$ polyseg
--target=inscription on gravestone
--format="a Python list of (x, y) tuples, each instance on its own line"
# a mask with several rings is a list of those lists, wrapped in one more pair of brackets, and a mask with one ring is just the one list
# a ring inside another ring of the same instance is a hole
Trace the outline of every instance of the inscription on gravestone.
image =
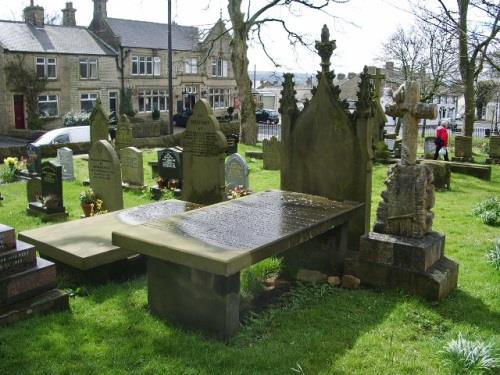
[(117, 155), (110, 143), (108, 141), (100, 140), (93, 145), (90, 151), (89, 158), (89, 170), (90, 184), (98, 197), (104, 201), (104, 209), (108, 211), (114, 211), (123, 209), (123, 204), (122, 181), (120, 163)]
[(62, 167), (62, 176), (63, 180), (71, 181), (75, 179), (74, 174), (73, 155), (73, 151), (69, 148), (65, 147), (57, 150), (58, 160)]
[(243, 187), (245, 189), (249, 189), (249, 169), (245, 159), (241, 155), (237, 154), (233, 154), (227, 158), (225, 168), (225, 172), (226, 184), (227, 188), (231, 190), (239, 186)]
[(182, 180), (183, 176), (183, 149), (179, 147), (170, 148), (158, 151), (158, 161), (159, 175), (167, 182), (174, 179)]
[(124, 183), (134, 186), (143, 187), (144, 185), (143, 155), (142, 151), (134, 147), (128, 147), (120, 150), (120, 157), (122, 172), (122, 179)]

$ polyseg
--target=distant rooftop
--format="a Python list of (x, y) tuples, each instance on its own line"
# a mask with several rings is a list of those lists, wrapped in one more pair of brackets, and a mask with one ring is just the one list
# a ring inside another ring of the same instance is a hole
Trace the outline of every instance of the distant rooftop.
[[(116, 35), (121, 37), (121, 43), (122, 47), (161, 49), (168, 49), (168, 25), (166, 24), (141, 21), (110, 18), (106, 18), (106, 21)], [(172, 24), (172, 49), (182, 51), (191, 51), (198, 49), (199, 35), (198, 29), (194, 27), (177, 25)]]
[(51, 53), (64, 54), (103, 55), (113, 55), (116, 53), (107, 46), (84, 27), (73, 27), (50, 25), (46, 25), (42, 28), (38, 28), (30, 24), (23, 22), (6, 21), (0, 20), (0, 47), (15, 52)]

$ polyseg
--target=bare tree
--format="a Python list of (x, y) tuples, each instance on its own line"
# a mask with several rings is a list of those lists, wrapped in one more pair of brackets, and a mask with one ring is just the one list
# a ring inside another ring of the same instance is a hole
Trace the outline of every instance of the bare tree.
[(255, 9), (251, 0), (228, 0), (228, 10), (232, 27), (231, 46), (232, 51), (231, 60), (239, 92), (241, 107), (241, 143), (253, 145), (257, 143), (257, 127), (255, 115), (255, 106), (252, 97), (251, 81), (248, 74), (248, 47), (249, 39), (253, 36), (260, 44), (268, 58), (277, 66), (279, 66), (267, 49), (262, 37), (262, 27), (266, 24), (279, 24), (287, 35), (289, 42), (293, 45), (299, 45), (309, 46), (303, 36), (293, 31), (284, 19), (269, 16), (269, 11), (280, 7), (292, 12), (292, 6), (315, 10), (323, 10), (332, 3), (345, 3), (349, 0), (271, 0)]
[[(415, 12), (418, 17), (429, 24), (439, 28), (444, 32), (452, 34), (458, 43), (458, 57), (460, 74), (464, 88), (465, 106), (465, 114), (464, 135), (472, 136), (475, 117), (475, 84), (479, 75), (485, 66), (485, 62), (498, 68), (489, 51), (490, 46), (498, 45), (497, 36), (500, 30), (500, 2), (496, 0), (456, 0), (456, 6), (451, 6), (452, 2), (443, 0), (428, 0), (415, 3)], [(475, 22), (469, 14), (473, 14), (481, 22)], [(437, 6), (437, 11), (433, 11), (433, 6)], [(468, 154), (472, 155), (472, 150), (468, 150)]]

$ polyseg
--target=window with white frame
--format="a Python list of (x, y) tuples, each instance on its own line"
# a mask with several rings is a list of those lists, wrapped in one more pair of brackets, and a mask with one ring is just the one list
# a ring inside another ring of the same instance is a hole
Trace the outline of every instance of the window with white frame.
[(212, 76), (217, 77), (228, 77), (228, 61), (220, 58), (212, 58)]
[(153, 57), (151, 56), (132, 56), (132, 75), (149, 76), (160, 76), (161, 72), (161, 58), (158, 56)]
[(38, 78), (57, 79), (57, 68), (56, 70), (57, 63), (56, 58), (36, 57), (36, 72)]
[(110, 114), (114, 114), (116, 116), (118, 112), (118, 94), (120, 94), (116, 91), (113, 91), (109, 92), (109, 106)]
[(188, 74), (197, 74), (198, 72), (198, 59), (196, 58), (191, 58), (185, 61), (185, 73)]
[(213, 88), (208, 90), (208, 99), (210, 104), (213, 109), (219, 109), (228, 108), (230, 105), (230, 93), (231, 95), (230, 89), (217, 88)]
[(58, 97), (55, 95), (40, 95), (38, 98), (38, 111), (40, 116), (44, 118), (56, 117), (59, 115), (58, 110)]
[(81, 107), (81, 111), (84, 112), (91, 112), (95, 106), (96, 102), (98, 98), (98, 94), (96, 93), (84, 93), (86, 94), (81, 94), (80, 101)]
[(156, 109), (160, 111), (160, 112), (164, 112), (168, 110), (168, 94), (166, 90), (141, 90), (138, 95), (139, 107), (139, 112), (141, 113), (152, 112)]
[(97, 58), (81, 58), (80, 61), (80, 78), (83, 79), (97, 79), (98, 77), (98, 63)]

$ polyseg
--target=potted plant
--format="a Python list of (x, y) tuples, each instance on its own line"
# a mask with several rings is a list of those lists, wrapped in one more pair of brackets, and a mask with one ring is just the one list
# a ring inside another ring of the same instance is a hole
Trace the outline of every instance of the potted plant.
[(155, 180), (157, 184), (159, 189), (163, 190), (163, 189), (167, 188), (168, 183), (160, 176), (157, 176), (155, 179)]
[(95, 191), (94, 193), (93, 189), (90, 188), (80, 193), (80, 200), (82, 209), (86, 218), (92, 216), (93, 212), (94, 205), (96, 201)]

